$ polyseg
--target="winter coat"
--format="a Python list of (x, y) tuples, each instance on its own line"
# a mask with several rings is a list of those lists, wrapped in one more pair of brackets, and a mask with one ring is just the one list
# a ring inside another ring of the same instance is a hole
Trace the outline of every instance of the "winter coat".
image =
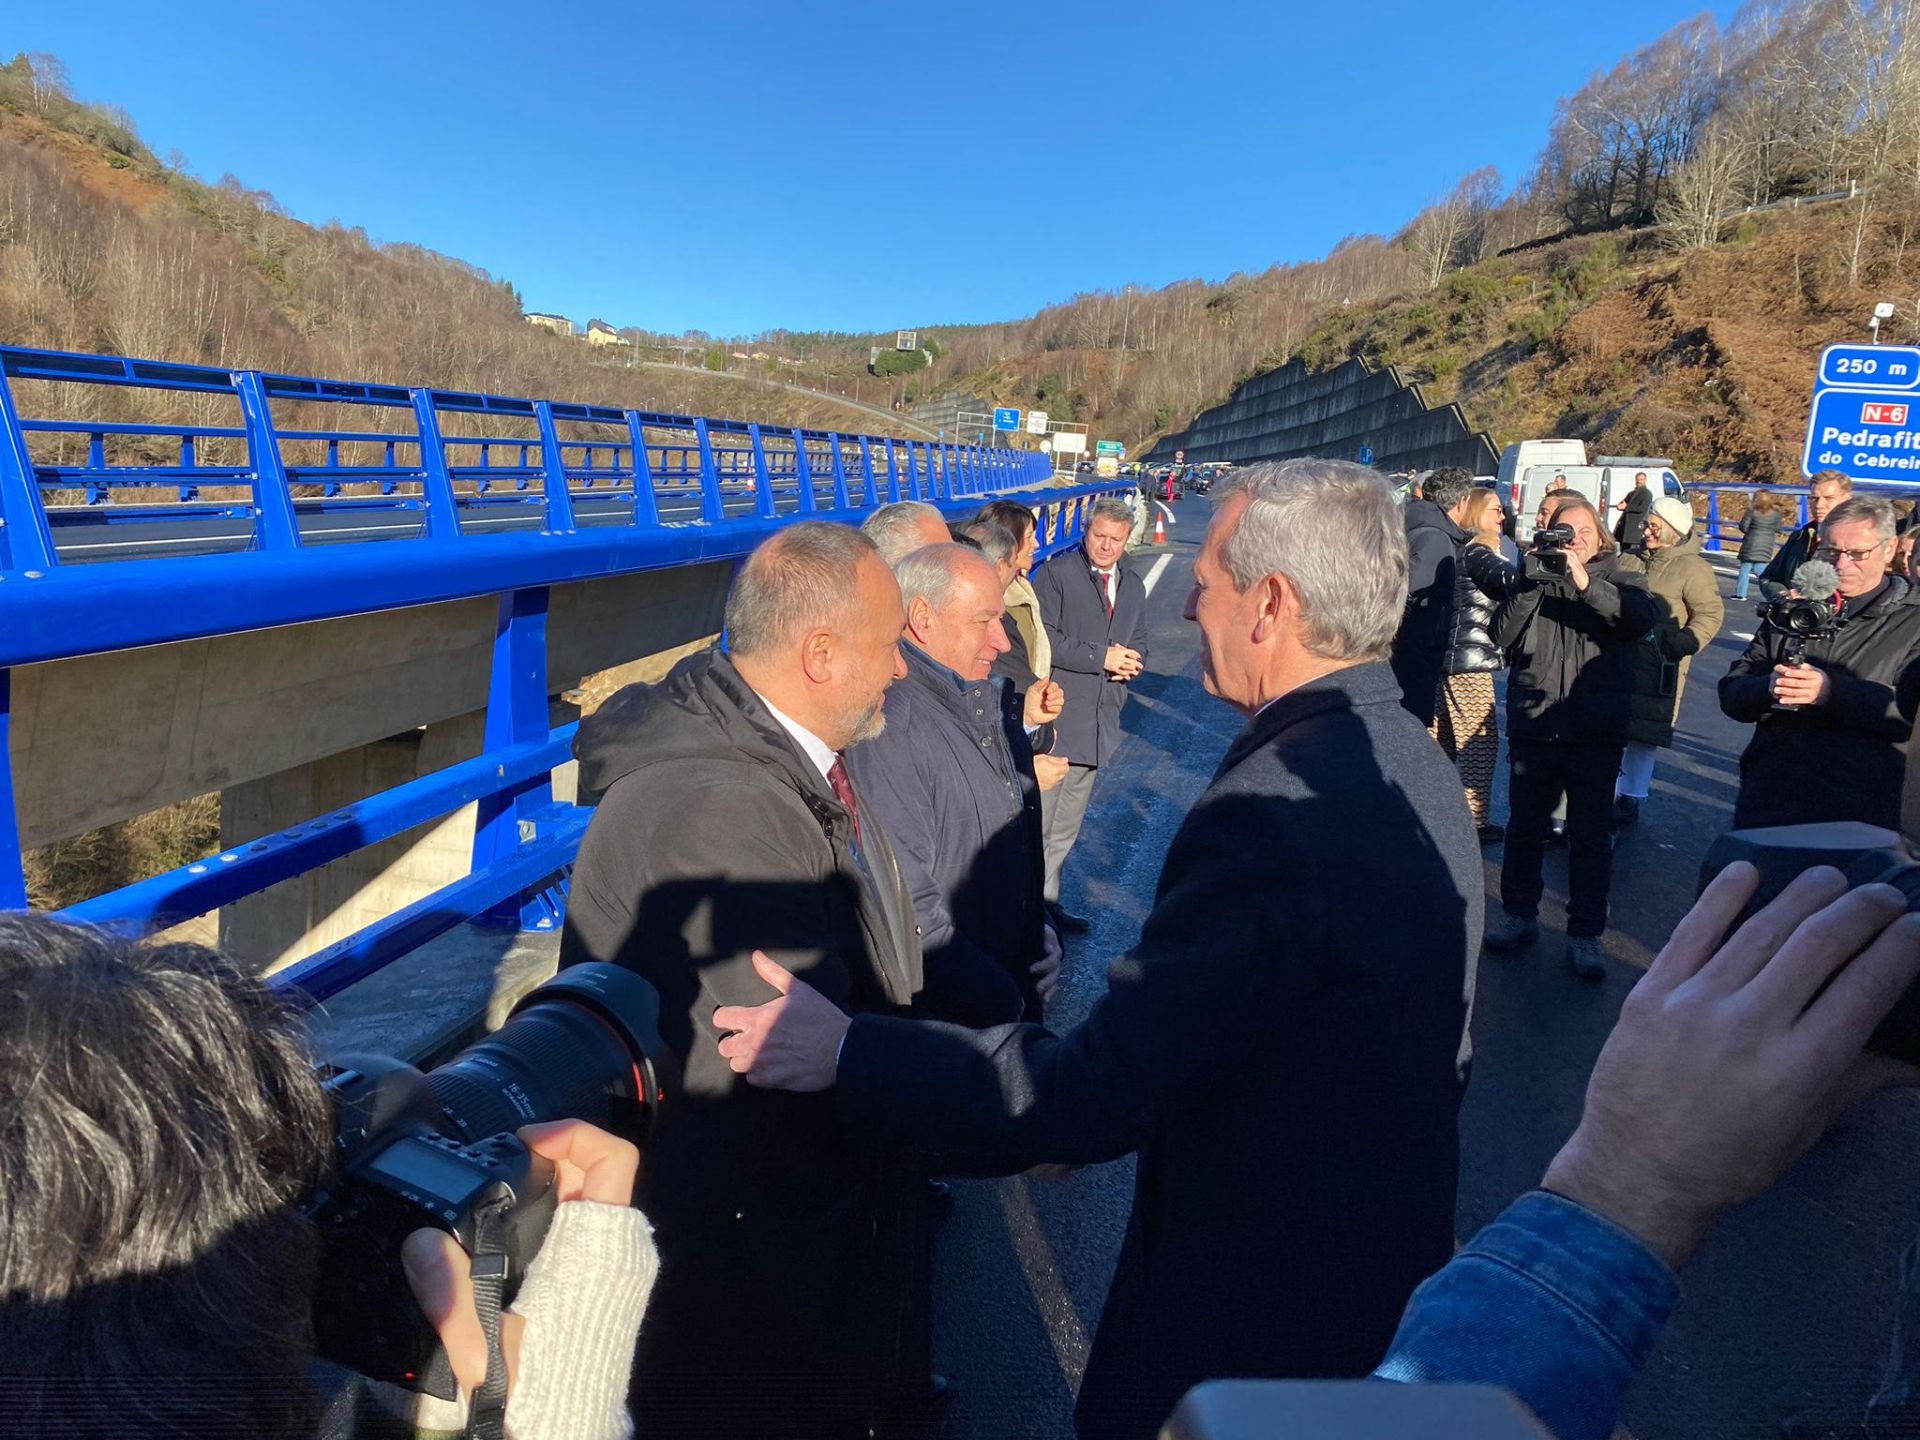
[(1492, 639), (1491, 628), (1497, 605), (1519, 580), (1519, 571), (1498, 551), (1470, 540), (1461, 547), (1456, 571), (1454, 612), (1451, 639), (1446, 662), (1446, 674), (1494, 673), (1506, 667), (1505, 655)]
[(1644, 526), (1658, 493), (1650, 484), (1646, 486), (1636, 485), (1622, 497), (1625, 507), (1616, 520), (1613, 533), (1617, 541), (1624, 546), (1637, 547), (1642, 544)]
[(1246, 724), (1172, 840), (1139, 943), (1113, 965), (1106, 990), (1079, 1028), (1058, 1037), (1035, 1025), (974, 1032), (856, 1016), (842, 1047), (836, 1092), (850, 1127), (942, 1153), (974, 1169), (1010, 1174), (1042, 1161), (1100, 1163), (1138, 1149), (1133, 1212), (1077, 1400), (1080, 1440), (1152, 1440), (1185, 1390), (1210, 1377), (1363, 1377), (1379, 1362), (1413, 1289), (1451, 1256), (1458, 1173), (1459, 1062), (1483, 914), (1481, 863), (1457, 770), (1404, 709), (1388, 667), (1367, 662), (1313, 680), (1276, 699)]
[(1436, 505), (1424, 499), (1409, 499), (1403, 509), (1409, 556), (1409, 581), (1407, 603), (1392, 647), (1392, 670), (1400, 683), (1405, 707), (1426, 726), (1433, 725), (1441, 677), (1445, 674), (1453, 633), (1460, 550), (1469, 536)]
[(1111, 617), (1083, 549), (1077, 548), (1050, 559), (1031, 576), (1051, 650), (1051, 679), (1061, 687), (1065, 698), (1052, 753), (1078, 765), (1099, 766), (1108, 760), (1122, 739), (1119, 718), (1128, 694), (1128, 684), (1108, 679), (1103, 666), (1109, 645), (1119, 643), (1147, 656), (1147, 595), (1143, 583), (1124, 557), (1116, 563), (1115, 605)]
[(1678, 543), (1648, 551), (1644, 557), (1623, 558), (1622, 567), (1639, 571), (1659, 608), (1659, 619), (1635, 651), (1634, 685), (1628, 732), (1629, 740), (1664, 747), (1672, 745), (1675, 720), (1691, 658), (1713, 641), (1724, 619), (1724, 605), (1714, 571), (1700, 553), (1700, 537), (1696, 531)]
[(730, 1435), (788, 1423), (861, 1424), (880, 1402), (925, 1243), (925, 1169), (840, 1123), (832, 1093), (791, 1094), (748, 1086), (717, 1052), (716, 1005), (763, 1003), (775, 994), (750, 964), (758, 948), (854, 1014), (906, 1014), (923, 981), (911, 900), (882, 825), (864, 820), (857, 852), (851, 818), (821, 774), (720, 651), (683, 658), (660, 683), (628, 686), (582, 723), (575, 745), (582, 795), (600, 798), (573, 871), (560, 963), (616, 962), (646, 977), (660, 992), (660, 1031), (683, 1080), (653, 1125), (639, 1202), (654, 1223), (663, 1267), (639, 1353), (634, 1390), (639, 1434)]
[(1769, 684), (1775, 664), (1786, 663), (1788, 636), (1766, 624), (1719, 683), (1720, 706), (1730, 718), (1757, 726), (1741, 760), (1741, 784), (1734, 817), (1736, 828), (1851, 820), (1897, 830), (1908, 746), (1920, 697), (1920, 603), (1902, 580), (1891, 576), (1880, 591), (1845, 609), (1833, 637), (1807, 643), (1803, 659), (1829, 676), (1825, 701), (1805, 711), (1774, 708)]
[(1784, 597), (1791, 586), (1791, 579), (1798, 567), (1808, 561), (1818, 544), (1818, 526), (1810, 523), (1793, 532), (1758, 577), (1762, 608), (1768, 602)]
[(1785, 516), (1777, 509), (1757, 511), (1750, 508), (1743, 522), (1741, 539), (1736, 559), (1743, 564), (1764, 564), (1773, 559), (1779, 544), (1779, 535), (1785, 524)]
[(1038, 790), (1032, 779), (1031, 754), (1006, 680), (965, 681), (908, 641), (901, 646), (909, 672), (885, 694), (885, 731), (848, 749), (846, 763), (863, 810), (881, 823), (899, 861), (920, 929), (926, 981), (914, 1013), (976, 1028), (1039, 1017), (1040, 1007), (1030, 967), (1042, 956), (1043, 851)]
[(1560, 741), (1625, 745), (1634, 686), (1635, 644), (1654, 627), (1659, 613), (1640, 576), (1621, 569), (1618, 556), (1601, 554), (1587, 564), (1590, 582), (1585, 593), (1577, 592), (1569, 580), (1522, 578), (1496, 612), (1492, 636), (1509, 653), (1512, 668), (1507, 692), (1508, 734), (1511, 741)]

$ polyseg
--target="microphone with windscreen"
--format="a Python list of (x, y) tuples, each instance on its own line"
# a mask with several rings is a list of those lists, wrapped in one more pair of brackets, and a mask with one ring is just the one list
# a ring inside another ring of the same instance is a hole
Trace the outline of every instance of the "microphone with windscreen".
[[(1805, 650), (1811, 641), (1830, 637), (1835, 633), (1838, 605), (1836, 598), (1838, 574), (1834, 566), (1824, 561), (1814, 560), (1801, 564), (1792, 573), (1792, 594), (1770, 602), (1763, 613), (1766, 623), (1788, 637), (1782, 653), (1785, 664), (1803, 666)], [(1775, 708), (1785, 710), (1801, 709), (1799, 705), (1775, 700)]]

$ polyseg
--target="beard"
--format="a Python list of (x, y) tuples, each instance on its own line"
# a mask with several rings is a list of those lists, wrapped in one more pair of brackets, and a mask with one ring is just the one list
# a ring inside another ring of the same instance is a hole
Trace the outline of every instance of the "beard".
[(849, 737), (844, 748), (878, 737), (885, 730), (884, 693), (861, 711), (848, 714), (845, 730)]

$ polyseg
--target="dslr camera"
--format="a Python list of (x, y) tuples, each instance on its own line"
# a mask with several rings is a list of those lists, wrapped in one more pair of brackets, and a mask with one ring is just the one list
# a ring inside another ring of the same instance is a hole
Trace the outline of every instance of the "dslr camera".
[(1768, 602), (1762, 613), (1766, 623), (1789, 637), (1789, 649), (1803, 649), (1808, 641), (1833, 636), (1837, 613), (1831, 594), (1827, 598), (1811, 598), (1800, 596), (1787, 596)]
[(1529, 549), (1523, 558), (1525, 578), (1538, 583), (1553, 579), (1564, 579), (1570, 574), (1567, 550), (1576, 541), (1572, 526), (1562, 524), (1539, 528), (1534, 532)]
[(659, 996), (644, 979), (618, 966), (596, 963), (573, 966), (523, 997), (504, 1026), (427, 1074), (390, 1056), (339, 1055), (321, 1065), (322, 1079), (335, 1105), (335, 1167), (327, 1182), (306, 1199), (305, 1211), (321, 1232), (324, 1256), (314, 1315), (319, 1354), (362, 1375), (450, 1400), (458, 1388), (433, 1329), (419, 1310), (404, 1277), (399, 1248), (409, 1232), (428, 1227), (446, 1230), (466, 1249), (504, 1256), (506, 1304), (546, 1235), (556, 1204), (551, 1163), (531, 1151), (514, 1133), (522, 1126), (573, 1117), (642, 1144), (672, 1076), (659, 1033)]

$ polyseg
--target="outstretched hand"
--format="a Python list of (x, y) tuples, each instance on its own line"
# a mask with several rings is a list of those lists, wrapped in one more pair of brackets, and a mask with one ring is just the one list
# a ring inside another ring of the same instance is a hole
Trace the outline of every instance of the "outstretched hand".
[(1627, 1228), (1676, 1269), (1724, 1210), (1763, 1191), (1818, 1138), (1847, 1105), (1874, 1088), (1920, 1079), (1909, 1067), (1863, 1051), (1869, 1036), (1920, 971), (1920, 916), (1905, 913), (1903, 896), (1891, 887), (1876, 884), (1849, 891), (1840, 872), (1827, 866), (1807, 871), (1726, 939), (1726, 933), (1758, 888), (1758, 871), (1744, 862), (1730, 865), (1710, 884), (1632, 992), (1593, 1070), (1579, 1127), (1548, 1169), (1543, 1185)]
[(751, 957), (756, 972), (779, 993), (775, 999), (757, 1006), (723, 1006), (714, 1010), (713, 1025), (725, 1034), (717, 1047), (732, 1069), (756, 1086), (808, 1093), (829, 1088), (835, 1083), (840, 1046), (852, 1021), (828, 999), (757, 950)]

